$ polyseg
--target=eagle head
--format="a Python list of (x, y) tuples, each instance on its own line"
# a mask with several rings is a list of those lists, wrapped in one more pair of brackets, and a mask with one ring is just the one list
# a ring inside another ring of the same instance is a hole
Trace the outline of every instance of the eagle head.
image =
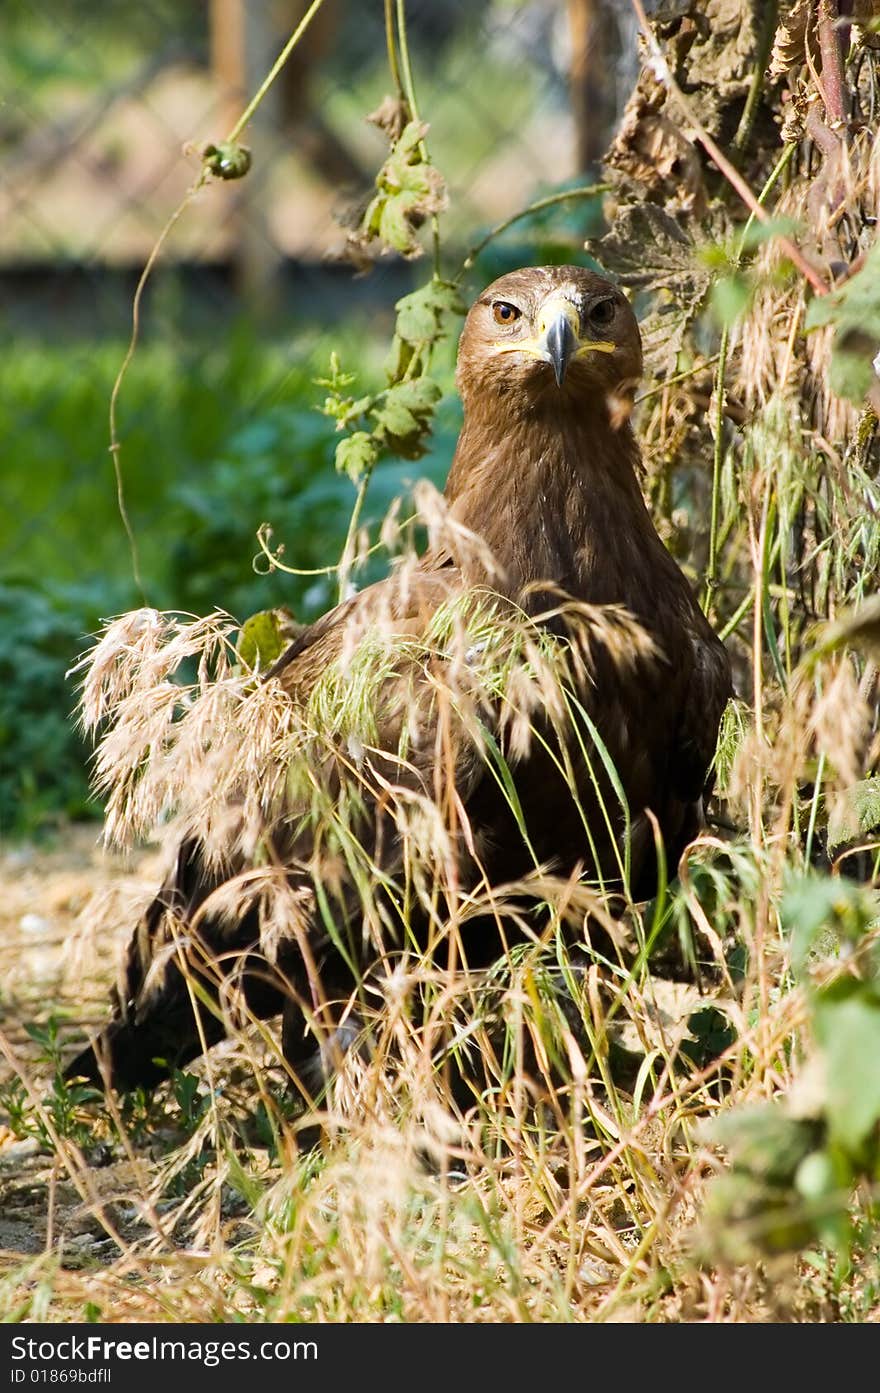
[(590, 405), (598, 400), (630, 396), (642, 372), (641, 340), (636, 318), (623, 292), (613, 283), (584, 268), (566, 265), (520, 269), (495, 280), (477, 299), (468, 314), (460, 340), (457, 383), (466, 408), (476, 393), (517, 399), (524, 404), (540, 404), (555, 409)]

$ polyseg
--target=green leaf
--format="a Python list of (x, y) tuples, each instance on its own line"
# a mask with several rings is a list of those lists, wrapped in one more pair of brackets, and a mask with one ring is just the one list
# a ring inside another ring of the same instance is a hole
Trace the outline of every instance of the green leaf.
[(753, 285), (746, 276), (738, 272), (734, 272), (721, 278), (714, 284), (711, 295), (711, 305), (716, 318), (722, 327), (731, 327), (748, 309), (753, 293)]
[(335, 395), (339, 395), (342, 391), (353, 384), (357, 379), (357, 374), (344, 371), (341, 366), (338, 353), (334, 350), (330, 354), (328, 369), (328, 376), (313, 378), (315, 385), (330, 389)]
[(436, 332), (437, 322), (434, 306), (425, 292), (429, 287), (423, 289), (405, 297), (396, 304), (397, 322), (396, 328), (398, 335), (407, 342), (415, 344), (432, 340)]
[(868, 255), (862, 268), (837, 291), (812, 299), (807, 311), (805, 325), (808, 330), (829, 324), (835, 325), (829, 381), (836, 394), (859, 403), (864, 399), (876, 381), (876, 373), (873, 366), (880, 343), (880, 245), (875, 245)]
[(424, 450), (424, 439), (429, 430), (434, 407), (441, 394), (436, 384), (429, 377), (420, 377), (396, 384), (389, 389), (373, 411), (378, 430), (384, 435), (385, 440), (394, 450), (408, 458), (417, 458)]
[(783, 217), (772, 217), (764, 221), (754, 220), (744, 233), (742, 237), (741, 247), (743, 252), (749, 252), (755, 250), (777, 236), (793, 237), (798, 231), (798, 223), (794, 219)]
[(810, 874), (791, 883), (784, 894), (780, 908), (780, 916), (783, 927), (791, 936), (792, 965), (797, 973), (804, 968), (810, 952), (822, 932), (827, 931), (850, 941), (856, 941), (868, 926), (877, 909), (869, 893), (860, 886), (841, 877), (821, 876)]
[(356, 483), (372, 470), (378, 457), (378, 446), (373, 437), (365, 431), (358, 431), (337, 443), (335, 455), (335, 466), (338, 472), (347, 474)]
[(241, 628), (236, 646), (237, 653), (242, 664), (251, 670), (259, 668), (262, 672), (269, 668), (281, 654), (287, 643), (280, 614), (274, 610), (265, 610), (257, 613), (247, 619)]
[(381, 217), (386, 201), (385, 193), (377, 193), (368, 205), (361, 223), (362, 232), (368, 238), (378, 235)]
[(427, 165), (407, 165), (400, 169), (397, 183), (402, 195), (407, 195), (407, 204), (411, 208), (430, 198), (432, 194), (431, 166)]
[(406, 438), (419, 432), (419, 423), (415, 415), (406, 405), (392, 397), (376, 410), (375, 415), (378, 423), (388, 435), (397, 437)]
[(849, 1251), (852, 1234), (849, 1211), (849, 1199), (853, 1178), (852, 1168), (841, 1154), (839, 1148), (835, 1148), (833, 1153), (827, 1149), (820, 1149), (810, 1153), (800, 1164), (794, 1178), (795, 1189), (805, 1202), (806, 1211), (813, 1223), (820, 1243), (842, 1255)]
[(834, 984), (819, 995), (814, 1007), (814, 1029), (816, 1038), (824, 1057), (827, 1092), (826, 1110), (831, 1140), (837, 1142), (849, 1155), (856, 1155), (880, 1119), (880, 998), (867, 984), (849, 979)]
[(172, 1078), (172, 1085), (176, 1101), (186, 1121), (191, 1122), (198, 1113), (195, 1105), (199, 1095), (199, 1081), (197, 1076), (186, 1072), (174, 1071)]
[(815, 1226), (800, 1213), (803, 1204), (794, 1206), (786, 1192), (762, 1183), (760, 1177), (749, 1173), (734, 1172), (718, 1175), (708, 1185), (703, 1204), (705, 1260), (715, 1262), (720, 1256), (728, 1262), (742, 1264), (753, 1262), (755, 1249), (771, 1254), (797, 1251), (816, 1239)]
[(811, 1153), (801, 1161), (795, 1175), (795, 1189), (808, 1200), (818, 1200), (826, 1197), (838, 1188), (838, 1180), (834, 1163), (827, 1151), (819, 1150)]
[(778, 1103), (768, 1103), (734, 1109), (714, 1120), (707, 1129), (708, 1137), (727, 1148), (735, 1169), (747, 1172), (772, 1185), (789, 1185), (802, 1161), (815, 1147), (820, 1125), (809, 1119), (792, 1118)]
[(384, 200), (379, 217), (378, 233), (383, 241), (404, 255), (413, 255), (413, 248), (418, 246), (414, 241), (412, 231), (406, 216), (408, 209), (406, 200), (402, 195)]
[(447, 314), (463, 314), (465, 310), (458, 288), (451, 283), (433, 277), (426, 285), (400, 299), (396, 304), (397, 319), (396, 332), (404, 341), (415, 344), (433, 341), (441, 332), (443, 316)]
[(441, 389), (435, 381), (427, 375), (397, 384), (388, 394), (388, 400), (393, 399), (394, 403), (405, 407), (417, 415), (428, 415), (442, 395)]
[(412, 119), (404, 128), (394, 147), (395, 154), (406, 154), (415, 152), (419, 144), (427, 132), (427, 124)]
[(697, 1067), (702, 1068), (721, 1055), (736, 1040), (736, 1032), (728, 1017), (714, 1006), (707, 1006), (690, 1015), (687, 1023), (692, 1039), (686, 1039), (682, 1042), (681, 1051), (684, 1055), (692, 1060)]
[(860, 404), (868, 395), (877, 376), (873, 363), (878, 353), (878, 340), (860, 330), (850, 328), (838, 330), (834, 340), (829, 375), (829, 384), (834, 394)]

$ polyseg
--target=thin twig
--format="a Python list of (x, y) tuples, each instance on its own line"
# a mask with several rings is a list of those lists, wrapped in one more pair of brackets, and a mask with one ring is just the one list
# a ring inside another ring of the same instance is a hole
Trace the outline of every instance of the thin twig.
[(397, 53), (397, 47), (395, 35), (394, 6), (394, 0), (384, 0), (384, 12), (386, 47), (389, 66), (391, 77), (399, 99), (405, 100), (405, 94), (402, 84)]
[(134, 579), (142, 600), (146, 605), (147, 599), (140, 568), (137, 544), (125, 501), (123, 480), (119, 455), (121, 447), (117, 424), (117, 408), (120, 391), (137, 346), (140, 332), (140, 308), (144, 289), (168, 236), (189, 204), (208, 179), (208, 171), (203, 168), (196, 181), (166, 222), (153, 246), (137, 283), (132, 304), (132, 328), (129, 343), (112, 388), (109, 407), (110, 450), (116, 482), (118, 508), (129, 543)]
[(346, 537), (338, 568), (338, 598), (340, 603), (349, 597), (350, 576), (354, 564), (356, 543), (361, 514), (372, 474), (372, 469), (366, 471), (359, 483), (357, 494), (350, 518)]
[(827, 116), (834, 126), (846, 121), (846, 94), (843, 59), (838, 28), (839, 16), (837, 0), (818, 0), (817, 25), (822, 66), (822, 82)]

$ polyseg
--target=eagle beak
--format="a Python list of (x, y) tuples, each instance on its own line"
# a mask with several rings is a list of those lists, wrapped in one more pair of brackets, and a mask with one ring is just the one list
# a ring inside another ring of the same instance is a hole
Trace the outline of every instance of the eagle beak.
[(538, 324), (538, 335), (536, 341), (537, 354), (552, 365), (558, 388), (562, 386), (571, 360), (594, 352), (614, 353), (616, 346), (613, 342), (582, 338), (579, 312), (568, 298), (557, 294), (552, 296), (543, 306)]
[(553, 370), (557, 386), (562, 387), (569, 363), (579, 348), (579, 317), (573, 306), (566, 302), (562, 307), (554, 311), (549, 315), (543, 313), (539, 325), (539, 341)]

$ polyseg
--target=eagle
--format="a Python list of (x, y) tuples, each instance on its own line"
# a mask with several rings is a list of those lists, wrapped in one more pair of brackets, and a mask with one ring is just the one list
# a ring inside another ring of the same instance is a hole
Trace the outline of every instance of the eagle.
[(492, 282), (469, 309), (460, 339), (456, 379), (463, 407), (462, 428), (427, 551), (301, 629), (271, 669), (254, 677), (241, 701), (269, 700), (287, 735), (260, 768), (244, 768), (220, 832), (201, 829), (195, 808), (183, 819), (166, 878), (132, 932), (105, 1029), (70, 1064), (66, 1073), (126, 1089), (154, 1084), (222, 1039), (236, 1010), (261, 1018), (282, 1013), (282, 1047), (290, 1070), (304, 1075), (329, 1045), (343, 1052), (353, 1036), (351, 1003), (368, 979), (381, 988), (413, 945), (445, 963), (443, 915), (458, 916), (458, 950), (470, 967), (490, 966), (510, 941), (491, 899), (493, 887), (541, 885), (539, 871), (646, 899), (656, 886), (658, 845), (672, 867), (701, 827), (721, 715), (731, 691), (729, 658), (652, 523), (639, 483), (641, 463), (629, 413), (643, 364), (637, 319), (621, 289), (588, 269), (566, 265), (516, 270)]

